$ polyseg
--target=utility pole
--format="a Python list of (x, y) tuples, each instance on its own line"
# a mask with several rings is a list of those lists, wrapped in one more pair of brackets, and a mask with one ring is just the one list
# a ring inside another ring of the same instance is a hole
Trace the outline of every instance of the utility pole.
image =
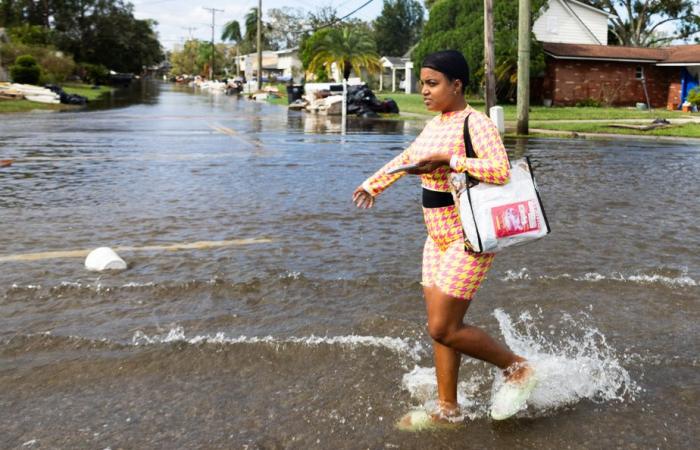
[(212, 32), (212, 36), (211, 43), (212, 49), (210, 70), (209, 71), (209, 81), (213, 81), (215, 58), (215, 16), (216, 12), (224, 12), (224, 10), (212, 8), (203, 7), (203, 9), (210, 11), (212, 14), (212, 26), (211, 24)]
[(196, 30), (198, 28), (196, 27), (180, 27), (183, 29), (188, 31), (189, 40), (192, 40), (192, 31)]
[(257, 57), (258, 61), (257, 82), (257, 88), (259, 92), (262, 88), (262, 29), (262, 0), (258, 0), (257, 25), (257, 31), (256, 35), (257, 45)]
[(530, 84), (529, 76), (530, 50), (530, 0), (519, 0), (518, 44), (517, 94), (517, 133), (520, 135), (529, 135), (529, 106)]
[(493, 0), (484, 0), (484, 44), (485, 66), (485, 111), (486, 115), (490, 116), (490, 108), (496, 105), (496, 85), (494, 69), (495, 65), (494, 33), (493, 22)]

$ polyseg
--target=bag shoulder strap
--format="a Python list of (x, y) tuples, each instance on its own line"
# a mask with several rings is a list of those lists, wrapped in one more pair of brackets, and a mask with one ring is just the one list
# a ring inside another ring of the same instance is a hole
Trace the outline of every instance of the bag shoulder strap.
[[(470, 136), (469, 125), (469, 118), (471, 114), (470, 112), (466, 117), (464, 122), (463, 135), (466, 156), (469, 158), (478, 158), (475, 152), (472, 141)], [(468, 181), (467, 186), (473, 186), (479, 183), (479, 181), (470, 176), (468, 173), (465, 173)]]
[(464, 127), (463, 132), (466, 156), (470, 158), (478, 158), (474, 150), (472, 141), (470, 136), (469, 127), (469, 119), (471, 113), (466, 116), (464, 123)]

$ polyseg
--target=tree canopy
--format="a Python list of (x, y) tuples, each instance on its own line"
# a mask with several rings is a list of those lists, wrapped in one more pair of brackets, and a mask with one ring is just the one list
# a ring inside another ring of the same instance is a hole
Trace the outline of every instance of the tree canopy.
[(316, 33), (322, 33), (319, 38), (315, 40), (312, 50), (313, 56), (307, 68), (311, 73), (325, 67), (326, 72), (330, 74), (331, 65), (335, 63), (345, 79), (349, 77), (352, 69), (359, 70), (364, 69), (371, 73), (378, 72), (381, 67), (375, 44), (368, 32), (359, 27), (346, 25), (341, 28), (332, 28), (320, 30)]
[(40, 26), (47, 30), (49, 42), (43, 44), (52, 44), (62, 51), (72, 54), (76, 61), (103, 65), (116, 71), (139, 72), (145, 67), (162, 61), (162, 50), (154, 29), (156, 24), (153, 20), (137, 20), (133, 14), (133, 5), (123, 0), (0, 0), (0, 25), (9, 28), (12, 35), (12, 28), (30, 25)]
[(269, 19), (269, 29), (268, 34), (270, 43), (273, 48), (278, 50), (283, 49), (293, 48), (299, 45), (305, 25), (306, 19), (302, 10), (289, 7), (274, 8), (267, 11), (267, 16)]
[[(422, 61), (429, 53), (441, 50), (454, 49), (462, 52), (470, 65), (470, 81), (467, 87), (469, 91), (476, 92), (481, 89), (484, 73), (483, 0), (440, 0), (435, 2), (430, 10), (430, 16), (425, 26), (420, 40), (412, 54), (415, 67), (418, 72)], [(517, 80), (518, 4), (518, 0), (500, 0), (494, 3), (494, 37), (496, 61), (497, 93), (500, 101), (510, 100), (514, 94)], [(544, 69), (544, 56), (541, 46), (531, 33), (531, 75), (539, 75)], [(547, 0), (532, 0), (532, 22)]]
[(240, 25), (238, 21), (233, 20), (226, 23), (222, 32), (221, 39), (225, 41), (232, 41), (238, 43), (242, 40)]
[[(258, 8), (253, 6), (245, 16), (244, 20), (245, 26), (245, 33), (243, 37), (241, 48), (244, 53), (249, 53), (257, 50), (257, 30)], [(262, 49), (271, 49), (271, 45), (269, 41), (269, 36), (270, 28), (269, 24), (264, 21), (261, 21), (262, 26), (261, 31)]]
[[(582, 0), (587, 4), (611, 13), (615, 16), (609, 20), (610, 43), (620, 45), (646, 47), (660, 46), (669, 44), (675, 40), (688, 40), (700, 31), (700, 16), (693, 10), (698, 6), (698, 2), (694, 0)], [(700, 41), (695, 35), (695, 42)]]
[(424, 20), (424, 9), (417, 0), (384, 0), (382, 12), (373, 23), (374, 35), (378, 50), (381, 55), (394, 56), (402, 56), (419, 40)]

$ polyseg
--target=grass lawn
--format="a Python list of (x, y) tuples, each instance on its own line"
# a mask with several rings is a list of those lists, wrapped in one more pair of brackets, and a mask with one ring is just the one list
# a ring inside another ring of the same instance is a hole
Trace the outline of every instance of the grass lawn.
[[(530, 106), (530, 129), (543, 129), (567, 132), (610, 134), (660, 136), (700, 138), (700, 124), (693, 123), (672, 125), (668, 127), (645, 131), (630, 129), (610, 127), (608, 122), (585, 122), (591, 121), (638, 120), (640, 124), (649, 124), (654, 118), (667, 118), (674, 119), (692, 117), (692, 113), (686, 113), (656, 109), (650, 112), (624, 107), (556, 107)], [(382, 115), (383, 119), (406, 120), (421, 118), (428, 119), (436, 114), (426, 110), (420, 94), (406, 94), (402, 92), (381, 91), (374, 94), (381, 100), (390, 98), (397, 102), (401, 115)], [(503, 105), (506, 121), (515, 121), (517, 117), (516, 105)], [(286, 90), (280, 89), (281, 98), (267, 99), (270, 103), (287, 106)], [(468, 99), (468, 103), (477, 110), (484, 110), (484, 101), (480, 99)]]
[[(690, 113), (684, 113), (677, 111), (669, 111), (662, 109), (656, 109), (650, 112), (638, 110), (634, 108), (616, 107), (556, 107), (530, 106), (529, 121), (560, 120), (596, 120), (629, 119), (677, 118), (690, 116)], [(435, 114), (426, 110), (420, 94), (393, 93), (386, 91), (375, 93), (379, 99), (390, 98), (396, 101), (401, 112), (431, 116)], [(517, 118), (516, 105), (500, 105), (504, 107), (505, 120), (514, 122)], [(484, 110), (484, 101), (480, 99), (467, 99), (468, 103), (477, 110)]]
[(90, 101), (95, 100), (104, 94), (111, 92), (114, 90), (112, 87), (106, 86), (99, 86), (94, 89), (92, 85), (80, 84), (65, 84), (61, 86), (67, 94), (77, 94), (86, 97)]
[(24, 100), (0, 100), (0, 113), (9, 113), (28, 112), (34, 110), (60, 110), (64, 109), (65, 105), (57, 104), (45, 104), (36, 102), (32, 102), (22, 99)]
[[(645, 131), (623, 128), (610, 127), (609, 124), (577, 122), (559, 122), (555, 123), (549, 122), (530, 122), (530, 129), (544, 129), (571, 132), (586, 133), (620, 134), (629, 135), (666, 136), (700, 138), (700, 123), (693, 123), (677, 124), (662, 128)], [(648, 122), (643, 123), (648, 125)]]
[[(41, 110), (56, 111), (58, 110), (73, 109), (77, 107), (73, 105), (57, 104), (47, 104), (28, 101), (29, 100), (0, 100), (0, 113), (9, 113), (28, 112), (34, 110)], [(106, 86), (101, 86), (97, 89), (93, 89), (91, 85), (77, 84), (67, 84), (62, 86), (65, 92), (71, 94), (77, 94), (88, 98), (89, 102), (97, 99), (103, 94), (111, 92), (113, 88)]]

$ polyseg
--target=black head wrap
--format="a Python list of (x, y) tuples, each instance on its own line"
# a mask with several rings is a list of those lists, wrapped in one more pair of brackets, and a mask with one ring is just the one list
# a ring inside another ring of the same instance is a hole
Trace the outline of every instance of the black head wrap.
[(445, 50), (429, 54), (424, 59), (421, 67), (428, 68), (441, 72), (448, 77), (451, 81), (457, 79), (462, 80), (462, 90), (464, 90), (469, 81), (469, 69), (468, 64), (461, 52), (454, 50)]

